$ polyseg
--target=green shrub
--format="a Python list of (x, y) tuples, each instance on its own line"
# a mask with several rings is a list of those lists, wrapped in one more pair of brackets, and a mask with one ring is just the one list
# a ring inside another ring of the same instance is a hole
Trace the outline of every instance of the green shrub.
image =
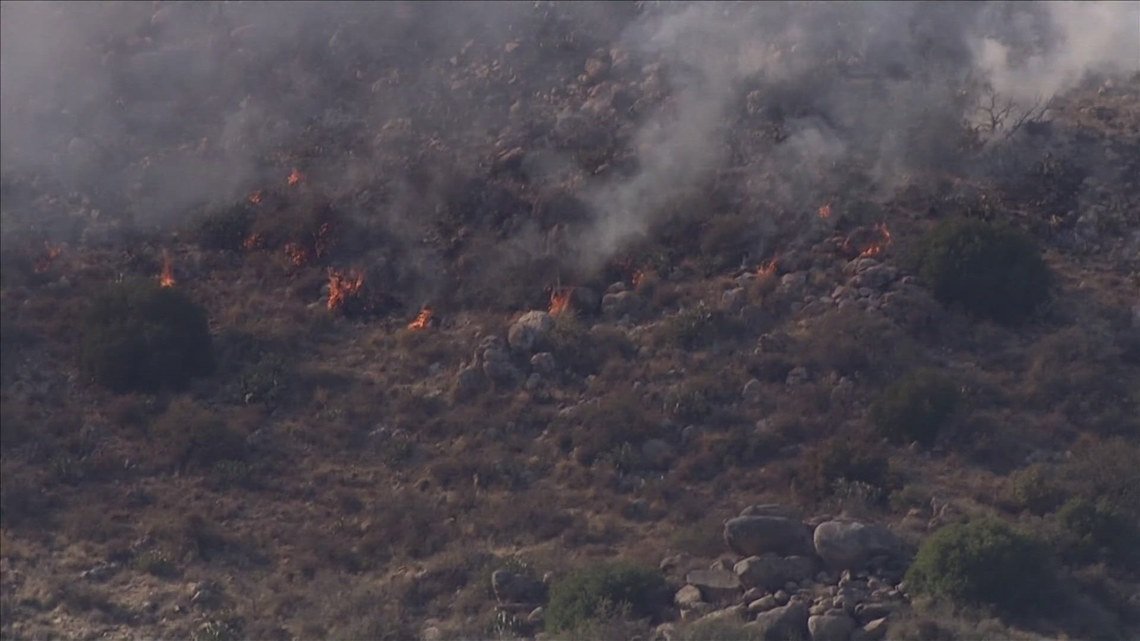
[(961, 605), (987, 605), (1012, 614), (1023, 613), (1035, 606), (1046, 602), (1046, 593), (1053, 583), (1049, 559), (1040, 543), (992, 517), (970, 522), (952, 525), (939, 530), (924, 542), (905, 577), (913, 592), (948, 599)]
[(855, 483), (864, 484), (872, 488), (889, 489), (892, 484), (889, 471), (889, 463), (885, 455), (874, 448), (844, 439), (833, 439), (822, 444), (811, 451), (806, 458), (806, 487), (815, 497), (820, 498), (828, 496), (843, 486)]
[(164, 388), (183, 388), (192, 378), (210, 374), (215, 367), (206, 311), (180, 291), (146, 282), (117, 284), (96, 297), (84, 320), (81, 353), (81, 368), (98, 383), (120, 393), (132, 391), (152, 392)]
[(576, 629), (594, 619), (628, 608), (629, 614), (638, 618), (652, 617), (658, 606), (667, 604), (668, 594), (664, 579), (658, 572), (623, 562), (596, 565), (576, 572), (557, 582), (552, 586), (546, 620), (548, 629), (556, 632)]
[(1137, 555), (1133, 550), (1134, 544), (1140, 537), (1136, 527), (1121, 510), (1105, 499), (1093, 501), (1083, 498), (1073, 498), (1066, 502), (1057, 513), (1058, 520), (1068, 538), (1065, 545), (1067, 554), (1078, 561), (1095, 561), (1098, 556), (1107, 557), (1105, 560), (1126, 564), (1137, 562)]
[(990, 224), (976, 219), (947, 220), (932, 230), (920, 243), (915, 259), (918, 274), (932, 290), (935, 297), (945, 304), (959, 304), (969, 311), (1002, 323), (1014, 324), (1023, 321), (1048, 299), (1052, 276), (1033, 241), (1012, 228)]
[(893, 442), (905, 442), (916, 441), (925, 445), (933, 443), (940, 429), (955, 410), (960, 400), (960, 395), (955, 384), (937, 371), (924, 369), (912, 373), (889, 387), (871, 407), (871, 419), (879, 431)]
[(1047, 472), (1045, 466), (1041, 464), (1035, 464), (1010, 474), (1009, 483), (1009, 500), (1019, 508), (1027, 510), (1034, 514), (1041, 515), (1051, 512), (1064, 500), (1064, 493), (1062, 489), (1054, 479), (1055, 475)]
[(246, 239), (249, 234), (254, 218), (251, 208), (243, 203), (233, 206), (208, 212), (196, 221), (192, 234), (198, 245), (205, 249), (236, 251), (241, 250)]

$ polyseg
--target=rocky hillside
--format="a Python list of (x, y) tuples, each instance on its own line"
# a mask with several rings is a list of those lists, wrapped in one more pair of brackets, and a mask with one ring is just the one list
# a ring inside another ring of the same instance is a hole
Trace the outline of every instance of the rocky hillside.
[[(1140, 76), (1140, 37), (1126, 26), (1134, 5), (875, 5), (537, 3), (209, 4), (4, 5), (0, 425), (0, 637), (16, 639), (778, 639), (1133, 638), (1140, 635)], [(1077, 25), (1093, 25), (1111, 47), (1082, 47)]]

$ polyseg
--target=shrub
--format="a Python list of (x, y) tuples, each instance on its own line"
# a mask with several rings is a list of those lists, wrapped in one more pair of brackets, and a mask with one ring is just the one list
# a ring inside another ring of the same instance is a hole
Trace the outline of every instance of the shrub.
[(1044, 600), (1052, 579), (1048, 558), (1042, 546), (1035, 540), (993, 518), (983, 519), (942, 528), (924, 542), (905, 578), (916, 593), (945, 598), (962, 605), (989, 605), (1009, 613), (1023, 613)]
[(167, 454), (168, 461), (179, 467), (193, 466), (208, 469), (223, 461), (242, 461), (246, 456), (246, 440), (243, 434), (227, 425), (220, 417), (195, 405), (187, 399), (177, 399), (153, 425), (152, 432), (160, 442), (160, 446)]
[(877, 429), (892, 442), (903, 442), (916, 441), (925, 445), (933, 443), (940, 429), (954, 412), (960, 400), (960, 395), (956, 386), (952, 381), (936, 371), (924, 369), (912, 373), (890, 386), (871, 407), (871, 418)]
[(243, 203), (233, 206), (208, 212), (197, 220), (192, 233), (195, 240), (199, 246), (205, 249), (237, 251), (242, 249), (244, 242), (249, 234), (254, 217), (251, 208)]
[(1019, 508), (1027, 510), (1035, 514), (1040, 515), (1048, 513), (1055, 509), (1064, 499), (1064, 493), (1061, 487), (1053, 480), (1052, 475), (1046, 473), (1046, 467), (1041, 464), (1035, 464), (1013, 473), (1009, 479), (1009, 500)]
[(798, 345), (798, 358), (811, 369), (822, 372), (833, 371), (843, 376), (881, 379), (893, 376), (915, 358), (915, 347), (913, 342), (902, 334), (886, 319), (879, 315), (864, 312), (854, 308), (846, 308), (829, 311), (814, 319)]
[(1010, 228), (973, 219), (943, 221), (921, 241), (914, 260), (919, 275), (932, 290), (935, 297), (945, 304), (959, 304), (969, 311), (1002, 323), (1013, 324), (1023, 321), (1048, 299), (1052, 276), (1033, 241), (1021, 233)]
[(98, 383), (118, 392), (138, 391), (151, 392), (164, 388), (183, 388), (191, 378), (212, 373), (214, 362), (206, 312), (179, 290), (160, 287), (156, 284), (135, 282), (116, 285), (97, 296), (84, 320), (81, 360), (82, 369)]
[(1140, 536), (1134, 524), (1115, 506), (1109, 501), (1102, 499), (1094, 502), (1084, 498), (1073, 498), (1066, 502), (1057, 513), (1058, 520), (1069, 539), (1066, 543), (1066, 553), (1078, 560), (1091, 561), (1102, 555), (1110, 561), (1116, 561), (1127, 565), (1137, 562), (1137, 555), (1133, 550), (1134, 543)]
[(889, 472), (889, 463), (885, 455), (872, 447), (860, 444), (853, 444), (845, 439), (833, 439), (812, 450), (807, 456), (806, 473), (806, 487), (813, 495), (820, 498), (831, 495), (838, 487), (846, 484), (859, 483), (875, 488), (886, 490), (892, 485)]
[(552, 587), (546, 620), (549, 629), (556, 632), (576, 629), (592, 620), (625, 608), (636, 618), (652, 617), (658, 606), (668, 603), (668, 594), (664, 579), (658, 572), (627, 563), (619, 562), (597, 565), (578, 571), (555, 583)]

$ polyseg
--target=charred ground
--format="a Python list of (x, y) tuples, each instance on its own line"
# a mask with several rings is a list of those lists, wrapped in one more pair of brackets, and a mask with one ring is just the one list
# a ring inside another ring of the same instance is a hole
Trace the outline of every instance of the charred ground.
[[(2, 360), (3, 636), (15, 638), (466, 638), (540, 634), (544, 624), (491, 589), (494, 570), (555, 579), (614, 557), (658, 569), (674, 591), (684, 585), (684, 570), (728, 557), (722, 524), (750, 503), (779, 503), (813, 516), (842, 514), (888, 525), (910, 546), (951, 523), (995, 516), (1043, 540), (1058, 583), (1054, 613), (1017, 615), (896, 592), (887, 634), (898, 638), (1051, 634), (1127, 638), (1138, 633), (1138, 560), (1126, 539), (1139, 514), (1140, 348), (1140, 77), (1092, 76), (1041, 102), (1018, 102), (969, 77), (970, 47), (935, 28), (945, 9), (907, 7), (906, 39), (856, 10), (809, 6), (728, 7), (723, 18), (646, 5), (516, 5), (479, 10), (452, 4), (309, 7), (266, 15), (249, 6), (124, 4), (51, 18), (61, 25), (116, 25), (73, 33), (58, 68), (98, 69), (82, 91), (34, 83), (5, 122), (40, 126), (8, 136), (3, 173)], [(182, 390), (114, 393), (95, 384), (80, 355), (92, 333), (91, 306), (113, 285), (158, 290), (168, 261), (172, 287), (207, 313), (215, 367)], [(939, 223), (1001, 224), (1031, 243), (1049, 269), (1048, 302), (1006, 324), (937, 297), (921, 259)], [(759, 67), (720, 65), (721, 45), (698, 46), (708, 25), (739, 46), (736, 23), (765, 38)], [(696, 607), (673, 608), (666, 599), (647, 621), (578, 630), (587, 637), (646, 634), (675, 619), (685, 635)], [(871, 29), (872, 37), (835, 38), (845, 20)], [(952, 76), (957, 92), (935, 89)]]

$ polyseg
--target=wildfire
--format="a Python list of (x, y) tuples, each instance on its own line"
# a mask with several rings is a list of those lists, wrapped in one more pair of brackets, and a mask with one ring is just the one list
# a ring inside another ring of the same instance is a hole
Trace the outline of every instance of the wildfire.
[(757, 275), (761, 277), (767, 277), (775, 275), (777, 271), (779, 257), (777, 256), (759, 266), (757, 270)]
[(330, 268), (328, 272), (329, 276), (329, 290), (327, 308), (331, 311), (341, 310), (348, 300), (359, 296), (363, 287), (364, 281), (363, 275), (351, 269), (346, 272), (342, 272)]
[(549, 310), (549, 315), (556, 316), (562, 314), (570, 309), (571, 299), (573, 288), (567, 287), (554, 287), (551, 292)]
[(311, 253), (308, 248), (298, 243), (293, 242), (285, 243), (284, 251), (292, 264), (298, 267), (302, 267), (308, 263), (311, 259)]
[(407, 325), (407, 329), (413, 331), (421, 331), (429, 328), (430, 327), (434, 317), (434, 312), (431, 307), (425, 305), (414, 320)]
[(263, 192), (260, 190), (251, 193), (248, 197), (248, 202), (253, 205), (258, 205), (262, 202), (263, 198)]
[(882, 237), (879, 242), (873, 243), (862, 251), (858, 256), (862, 258), (878, 256), (892, 243), (892, 237), (890, 231), (885, 223), (880, 223), (875, 227)]
[(245, 238), (242, 244), (243, 249), (247, 251), (252, 251), (263, 248), (265, 245), (265, 239), (263, 235), (255, 232)]
[(61, 255), (63, 250), (62, 246), (58, 245), (53, 245), (45, 240), (44, 245), (45, 252), (35, 262), (34, 269), (35, 273), (40, 274), (46, 272), (50, 267), (53, 261)]
[(300, 184), (304, 179), (303, 175), (297, 168), (293, 168), (292, 172), (288, 175), (287, 182), (288, 186), (294, 187)]
[(640, 287), (641, 283), (645, 281), (646, 277), (645, 271), (640, 269), (636, 269), (633, 273), (631, 277), (631, 283), (635, 289)]
[(832, 210), (830, 201), (821, 206), (818, 210), (818, 217), (825, 220), (830, 218), (832, 214)]
[(174, 277), (172, 262), (168, 253), (165, 249), (163, 252), (163, 265), (161, 273), (159, 277), (159, 283), (161, 287), (166, 288), (172, 287), (175, 285), (176, 281)]

